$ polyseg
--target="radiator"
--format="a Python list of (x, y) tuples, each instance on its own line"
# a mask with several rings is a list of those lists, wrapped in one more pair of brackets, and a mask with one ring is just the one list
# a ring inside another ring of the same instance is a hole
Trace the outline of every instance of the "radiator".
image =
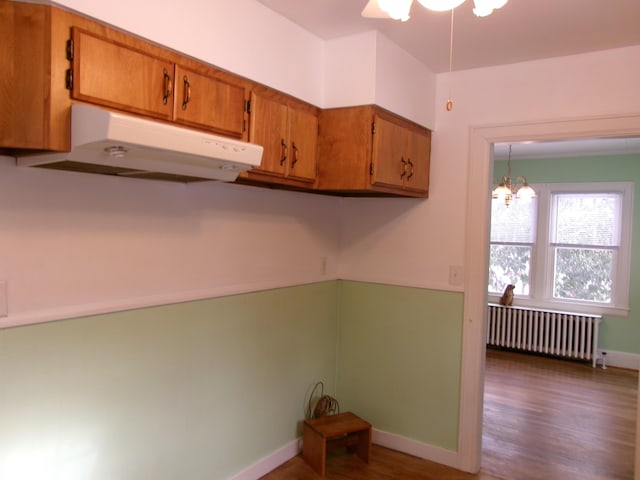
[(598, 334), (601, 315), (582, 314), (520, 307), (508, 307), (496, 304), (488, 304), (487, 345), (511, 349), (582, 360), (591, 361), (594, 368), (598, 359)]

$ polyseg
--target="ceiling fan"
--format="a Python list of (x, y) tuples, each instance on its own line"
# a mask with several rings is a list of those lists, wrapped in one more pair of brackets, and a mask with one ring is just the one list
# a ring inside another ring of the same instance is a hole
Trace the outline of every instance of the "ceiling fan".
[[(409, 15), (413, 0), (369, 0), (361, 14), (365, 18), (390, 18), (396, 20), (406, 21), (410, 18)], [(445, 11), (452, 10), (461, 4), (466, 0), (417, 0), (421, 5), (429, 10), (438, 11)], [(508, 0), (474, 0), (475, 7), (473, 11), (476, 16), (486, 16), (492, 13), (494, 9), (500, 8), (506, 4)]]

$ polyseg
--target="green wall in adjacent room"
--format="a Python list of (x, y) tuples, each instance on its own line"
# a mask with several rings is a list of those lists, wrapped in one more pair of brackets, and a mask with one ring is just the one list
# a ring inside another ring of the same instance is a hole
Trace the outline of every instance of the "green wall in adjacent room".
[(338, 338), (338, 363), (337, 390), (342, 407), (356, 412), (374, 424), (375, 428), (453, 451), (457, 451), (457, 443), (460, 385), (463, 295), (459, 293), (366, 283), (342, 281), (340, 291), (340, 316)]
[[(600, 348), (623, 352), (640, 354), (640, 282), (640, 193), (636, 190), (640, 182), (640, 155), (596, 156), (592, 157), (522, 160), (512, 161), (512, 176), (525, 176), (530, 184), (541, 183), (602, 182), (626, 181), (634, 183), (636, 187), (634, 198), (633, 230), (630, 289), (630, 311), (628, 317), (605, 317), (600, 327)], [(507, 170), (506, 161), (496, 161), (494, 165), (494, 177), (502, 176)]]

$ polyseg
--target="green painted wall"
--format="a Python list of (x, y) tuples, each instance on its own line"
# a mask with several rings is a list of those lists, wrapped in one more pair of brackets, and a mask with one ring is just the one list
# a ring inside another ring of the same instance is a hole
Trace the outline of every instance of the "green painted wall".
[(296, 287), (0, 330), (0, 477), (4, 480), (62, 478), (66, 480), (203, 479), (225, 479), (300, 436), (306, 396), (314, 381), (324, 380), (329, 394), (335, 390), (338, 281)]
[(457, 447), (463, 294), (347, 281), (334, 281), (0, 330), (0, 479), (64, 478), (68, 480), (201, 479), (227, 479), (300, 436), (306, 398), (315, 381), (325, 381), (325, 392), (338, 397), (342, 411), (353, 410), (382, 430), (454, 451)]
[[(630, 295), (630, 312), (628, 317), (605, 317), (600, 328), (600, 348), (624, 352), (640, 354), (640, 192), (637, 187), (640, 183), (640, 155), (625, 155), (619, 156), (571, 158), (525, 160), (512, 161), (512, 176), (524, 175), (530, 183), (553, 183), (611, 181), (630, 181), (636, 185), (634, 200), (634, 216)], [(495, 177), (502, 176), (507, 169), (505, 161), (496, 161), (494, 167)]]
[(457, 441), (460, 385), (463, 294), (367, 283), (341, 281), (340, 286), (340, 315), (338, 339), (338, 361), (337, 392), (342, 410), (353, 410), (374, 424), (375, 428), (457, 452)]

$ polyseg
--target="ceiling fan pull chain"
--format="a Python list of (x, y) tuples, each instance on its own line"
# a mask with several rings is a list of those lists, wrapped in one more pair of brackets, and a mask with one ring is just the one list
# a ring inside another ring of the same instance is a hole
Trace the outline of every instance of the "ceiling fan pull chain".
[(451, 12), (450, 40), (450, 44), (449, 67), (449, 92), (448, 99), (446, 103), (446, 110), (451, 111), (453, 107), (453, 103), (451, 99), (451, 75), (452, 71), (453, 51), (453, 37), (454, 15), (454, 9), (452, 9)]

